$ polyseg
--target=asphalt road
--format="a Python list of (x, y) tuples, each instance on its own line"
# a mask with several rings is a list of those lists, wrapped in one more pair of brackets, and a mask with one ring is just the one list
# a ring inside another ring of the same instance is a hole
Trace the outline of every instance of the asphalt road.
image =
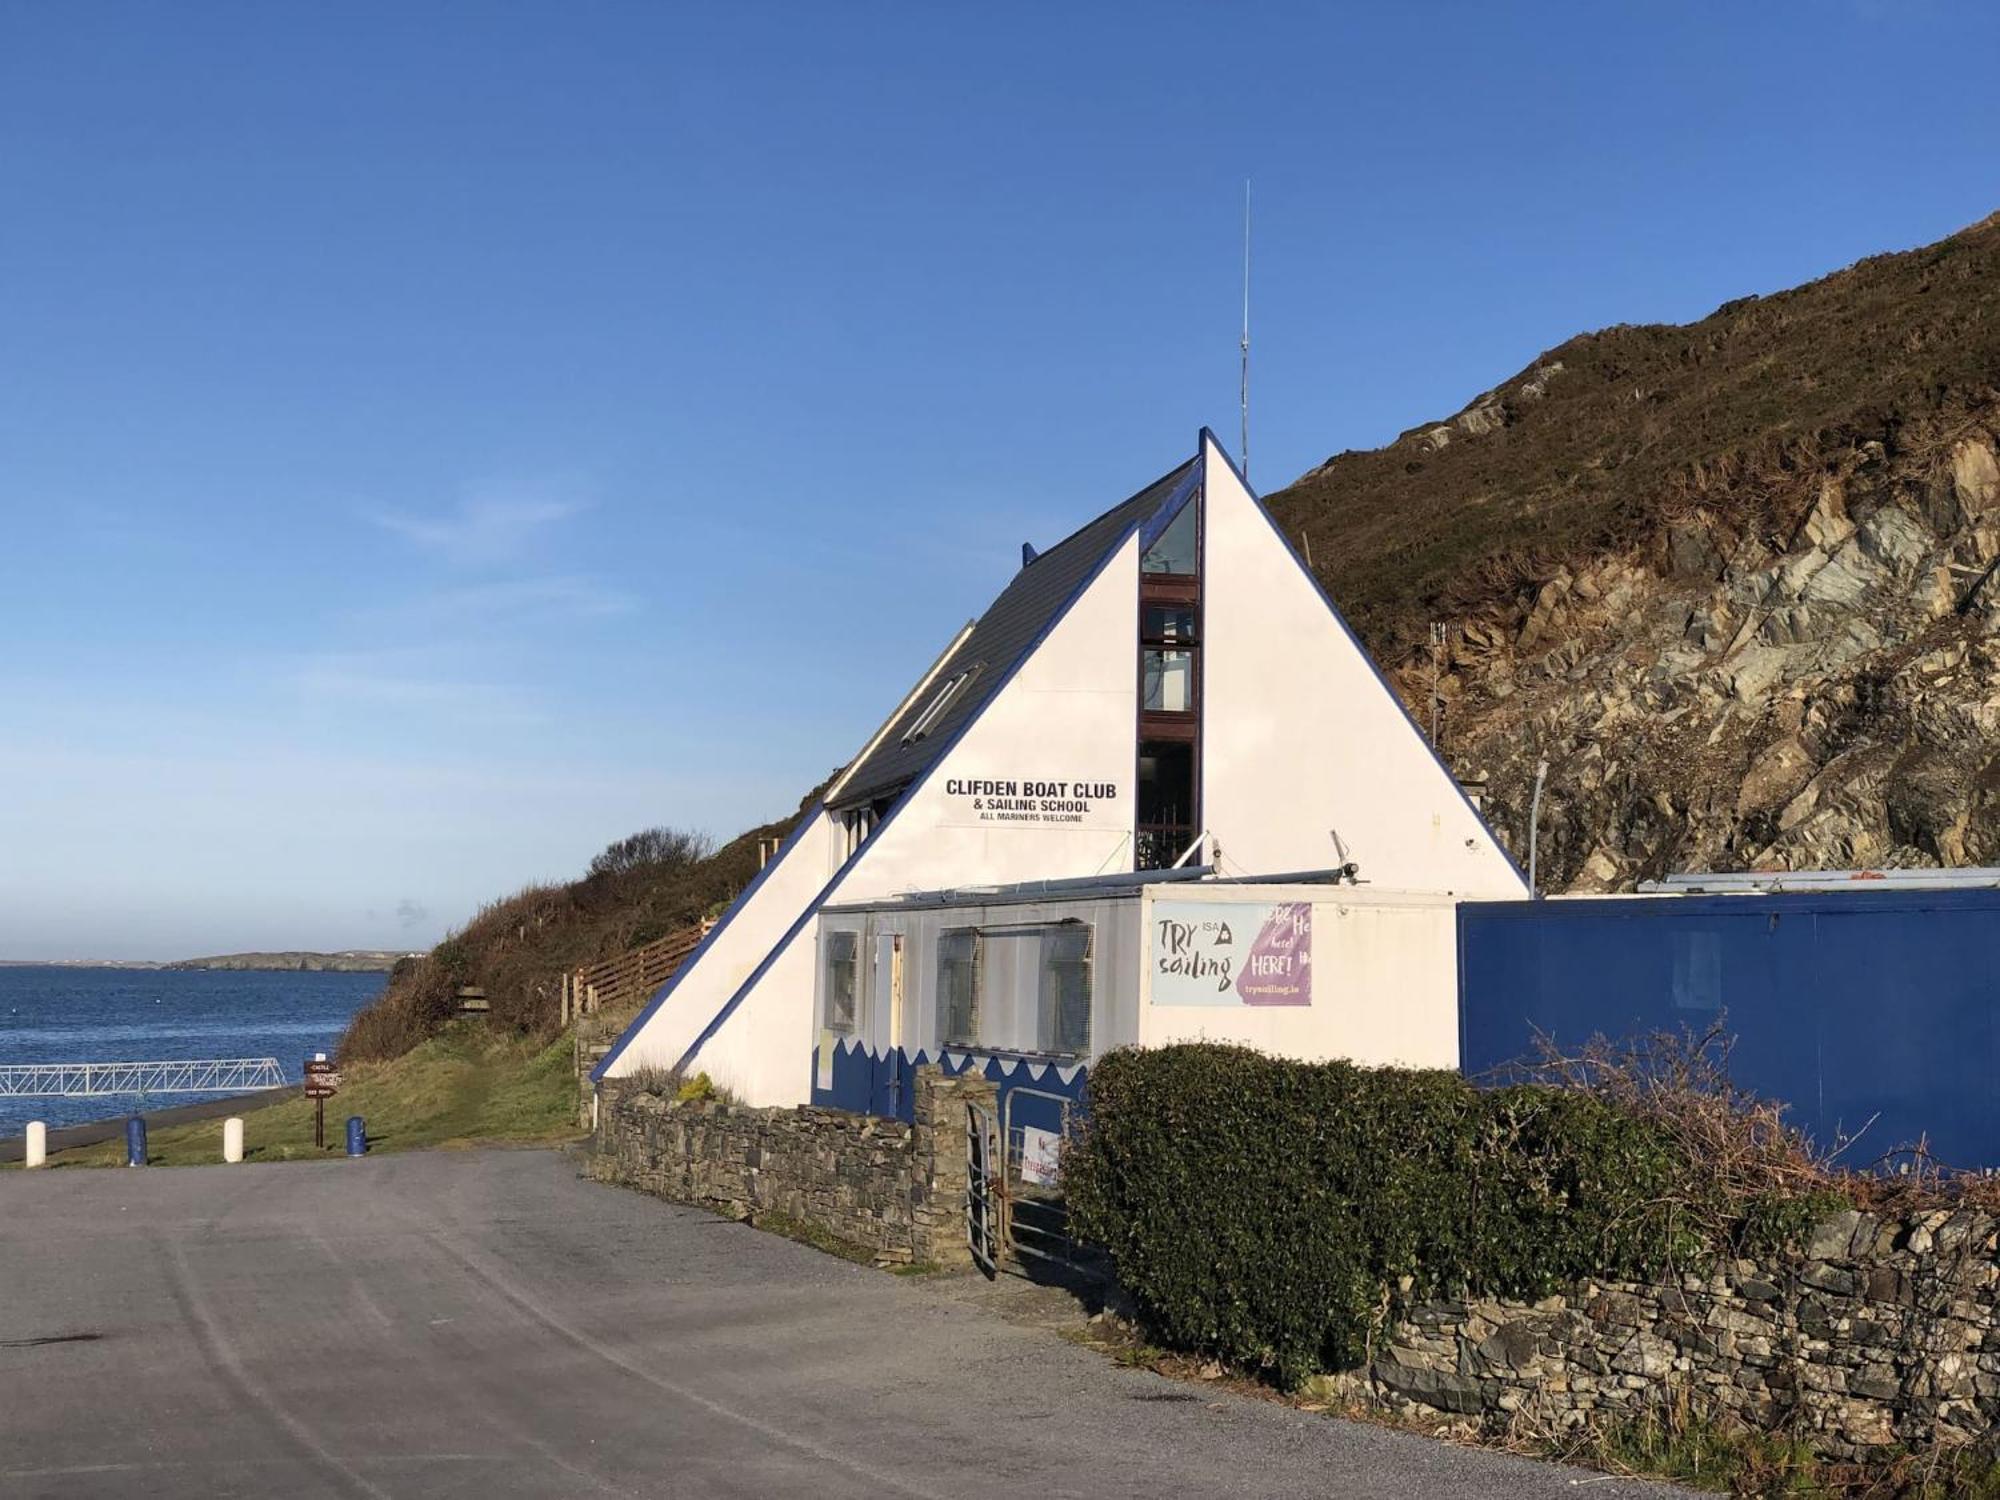
[(838, 1497), (1265, 1496), (1471, 1497), (1644, 1494), (1645, 1487), (1446, 1445), (1131, 1372), (998, 1311), (982, 1285), (891, 1277), (704, 1214), (585, 1181), (556, 1153), (485, 1151), (198, 1169), (74, 1170), (0, 1176), (0, 1496), (785, 1496)]

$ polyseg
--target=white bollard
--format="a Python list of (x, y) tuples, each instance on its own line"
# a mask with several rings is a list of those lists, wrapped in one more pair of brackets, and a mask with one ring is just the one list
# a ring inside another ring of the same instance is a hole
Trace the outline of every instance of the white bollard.
[(24, 1144), (24, 1167), (29, 1168), (40, 1168), (46, 1164), (46, 1145), (47, 1125), (41, 1121), (29, 1121), (26, 1126)]
[(241, 1163), (244, 1155), (244, 1129), (243, 1120), (239, 1117), (231, 1117), (224, 1120), (223, 1135), (223, 1158), (226, 1163)]

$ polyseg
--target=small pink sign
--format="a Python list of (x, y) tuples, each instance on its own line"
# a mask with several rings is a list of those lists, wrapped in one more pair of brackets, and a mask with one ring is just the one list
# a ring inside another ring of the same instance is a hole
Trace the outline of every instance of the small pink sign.
[(1275, 905), (1258, 931), (1234, 986), (1246, 1006), (1303, 1006), (1311, 1004), (1311, 956), (1312, 906), (1307, 902)]

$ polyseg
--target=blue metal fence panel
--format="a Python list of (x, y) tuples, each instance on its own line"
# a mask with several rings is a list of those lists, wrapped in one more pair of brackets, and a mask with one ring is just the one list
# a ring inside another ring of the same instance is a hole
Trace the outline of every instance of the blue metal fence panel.
[(1537, 1030), (1568, 1048), (1599, 1034), (1613, 1039), (1657, 1031), (1705, 1030), (1719, 1019), (1735, 1041), (1730, 1070), (1737, 1084), (1790, 1105), (1790, 1119), (1825, 1144), (1867, 1126), (1845, 1159), (1857, 1168), (1921, 1137), (1950, 1166), (2000, 1168), (2000, 1016), (2000, 891), (1982, 889), (1688, 898), (1597, 899), (1464, 904), (1459, 915), (1461, 1066), (1474, 1078), (1534, 1055)]

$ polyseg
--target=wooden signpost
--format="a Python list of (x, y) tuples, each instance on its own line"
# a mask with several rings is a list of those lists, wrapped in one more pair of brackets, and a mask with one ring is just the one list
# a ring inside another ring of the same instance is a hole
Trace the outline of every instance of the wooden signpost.
[(324, 1149), (325, 1101), (337, 1093), (341, 1083), (340, 1075), (334, 1062), (322, 1056), (306, 1060), (304, 1064), (304, 1095), (315, 1102), (314, 1144), (316, 1149)]

